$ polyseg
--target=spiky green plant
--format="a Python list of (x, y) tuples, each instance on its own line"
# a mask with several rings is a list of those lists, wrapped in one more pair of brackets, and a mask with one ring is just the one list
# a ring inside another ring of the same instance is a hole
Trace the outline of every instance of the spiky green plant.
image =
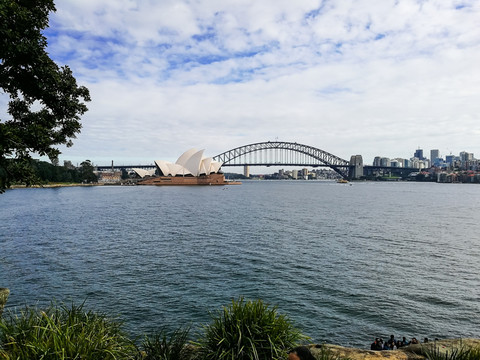
[(189, 327), (184, 329), (178, 329), (169, 336), (167, 334), (163, 329), (149, 337), (146, 335), (142, 343), (143, 356), (142, 357), (143, 360), (184, 360), (190, 358), (190, 350), (187, 346), (190, 329)]
[(480, 360), (480, 346), (476, 346), (478, 347), (474, 347), (470, 348), (470, 350), (465, 360)]
[(199, 354), (202, 359), (226, 359), (247, 360), (254, 359), (258, 360), (269, 359), (285, 359), (286, 351), (296, 345), (300, 341), (308, 338), (295, 328), (290, 320), (284, 315), (280, 315), (277, 311), (277, 307), (272, 307), (261, 300), (249, 301), (240, 298), (218, 312), (211, 314), (212, 324), (205, 325), (197, 343), (199, 347)]
[(0, 321), (0, 359), (30, 360), (35, 359), (133, 359), (138, 353), (137, 348), (121, 329), (121, 323), (110, 319), (103, 315), (89, 311), (83, 311), (84, 304), (77, 306), (73, 305), (69, 306), (52, 304), (44, 311), (34, 308), (26, 308), (17, 315), (13, 313), (5, 314)]
[(427, 360), (480, 360), (480, 347), (476, 347), (466, 346), (461, 343), (459, 347), (453, 346), (447, 349), (442, 349), (434, 343), (429, 346), (422, 346), (421, 352)]

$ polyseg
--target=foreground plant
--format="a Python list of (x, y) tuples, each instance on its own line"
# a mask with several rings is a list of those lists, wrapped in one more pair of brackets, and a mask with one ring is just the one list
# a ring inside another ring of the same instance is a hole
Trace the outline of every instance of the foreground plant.
[(277, 307), (271, 307), (260, 300), (252, 301), (245, 301), (241, 297), (238, 301), (234, 301), (222, 310), (212, 314), (212, 324), (204, 326), (204, 332), (197, 344), (199, 348), (199, 354), (202, 359), (235, 359), (240, 360), (245, 359), (285, 359), (287, 350), (295, 346), (298, 342), (307, 338), (298, 331), (286, 316), (278, 314)]
[(448, 349), (442, 349), (434, 343), (432, 346), (422, 346), (421, 353), (428, 360), (480, 360), (480, 347), (474, 347), (466, 346), (460, 343), (460, 347), (452, 347)]
[(45, 311), (34, 308), (27, 308), (18, 315), (12, 313), (4, 315), (0, 322), (0, 359), (46, 359), (132, 359), (136, 357), (138, 352), (134, 344), (121, 329), (121, 323), (107, 319), (104, 315), (84, 310), (83, 305), (68, 307), (64, 305), (58, 306), (53, 304)]
[(188, 337), (190, 329), (191, 328), (179, 329), (169, 336), (163, 330), (158, 333), (156, 333), (150, 337), (146, 336), (142, 343), (143, 355), (141, 358), (144, 360), (184, 360), (190, 358), (192, 350), (188, 346)]

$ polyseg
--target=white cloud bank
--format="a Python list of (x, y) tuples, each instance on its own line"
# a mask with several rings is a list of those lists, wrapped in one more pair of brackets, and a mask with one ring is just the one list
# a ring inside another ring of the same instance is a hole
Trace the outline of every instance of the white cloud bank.
[(466, 150), (480, 157), (480, 72), (478, 64), (480, 57), (480, 2), (473, 0), (358, 0), (299, 1), (281, 0), (244, 1), (202, 0), (123, 1), (117, 0), (58, 0), (47, 33), (50, 54), (60, 64), (69, 64), (80, 83), (91, 90), (92, 99), (88, 113), (82, 118), (83, 130), (71, 149), (63, 149), (62, 159), (81, 161), (88, 158), (96, 164), (123, 163), (151, 163), (158, 158), (172, 160), (189, 147), (204, 147), (208, 156), (254, 142), (271, 140), (292, 141), (320, 148), (348, 160), (352, 154), (362, 154), (366, 163), (371, 163), (375, 155), (410, 158), (419, 146), (428, 155), (430, 149), (439, 149), (442, 155)]

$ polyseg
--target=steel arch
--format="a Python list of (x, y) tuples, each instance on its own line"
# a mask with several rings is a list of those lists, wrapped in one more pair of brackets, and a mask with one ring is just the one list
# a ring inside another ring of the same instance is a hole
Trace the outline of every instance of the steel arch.
[[(264, 165), (268, 166), (275, 165), (288, 165), (323, 166), (330, 167), (344, 178), (348, 178), (350, 165), (348, 161), (320, 149), (312, 147), (307, 145), (289, 142), (269, 141), (245, 145), (229, 150), (213, 157), (214, 160), (221, 162), (225, 166)], [(260, 152), (271, 149), (279, 149), (306, 155), (312, 159), (311, 163), (287, 162), (278, 161), (272, 162), (237, 162), (242, 156), (256, 152)]]

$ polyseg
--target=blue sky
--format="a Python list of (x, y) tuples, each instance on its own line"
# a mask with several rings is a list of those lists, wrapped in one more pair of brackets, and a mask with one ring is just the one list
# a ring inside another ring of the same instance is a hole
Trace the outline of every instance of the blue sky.
[(410, 158), (419, 146), (428, 154), (430, 149), (440, 149), (441, 156), (466, 150), (480, 158), (480, 26), (480, 2), (473, 0), (329, 0), (325, 1), (281, 0), (159, 0), (63, 0), (56, 3), (57, 11), (50, 16), (50, 27), (46, 32), (51, 57), (61, 65), (69, 64), (79, 83), (90, 88), (92, 99), (88, 111), (82, 119), (83, 129), (71, 148), (62, 148), (61, 160), (81, 161), (89, 158), (96, 164), (152, 163), (155, 159), (174, 160), (187, 149), (193, 147), (204, 149), (209, 156), (246, 144), (277, 139), (311, 145), (347, 159), (353, 154), (362, 154), (366, 163), (371, 163), (374, 156)]

